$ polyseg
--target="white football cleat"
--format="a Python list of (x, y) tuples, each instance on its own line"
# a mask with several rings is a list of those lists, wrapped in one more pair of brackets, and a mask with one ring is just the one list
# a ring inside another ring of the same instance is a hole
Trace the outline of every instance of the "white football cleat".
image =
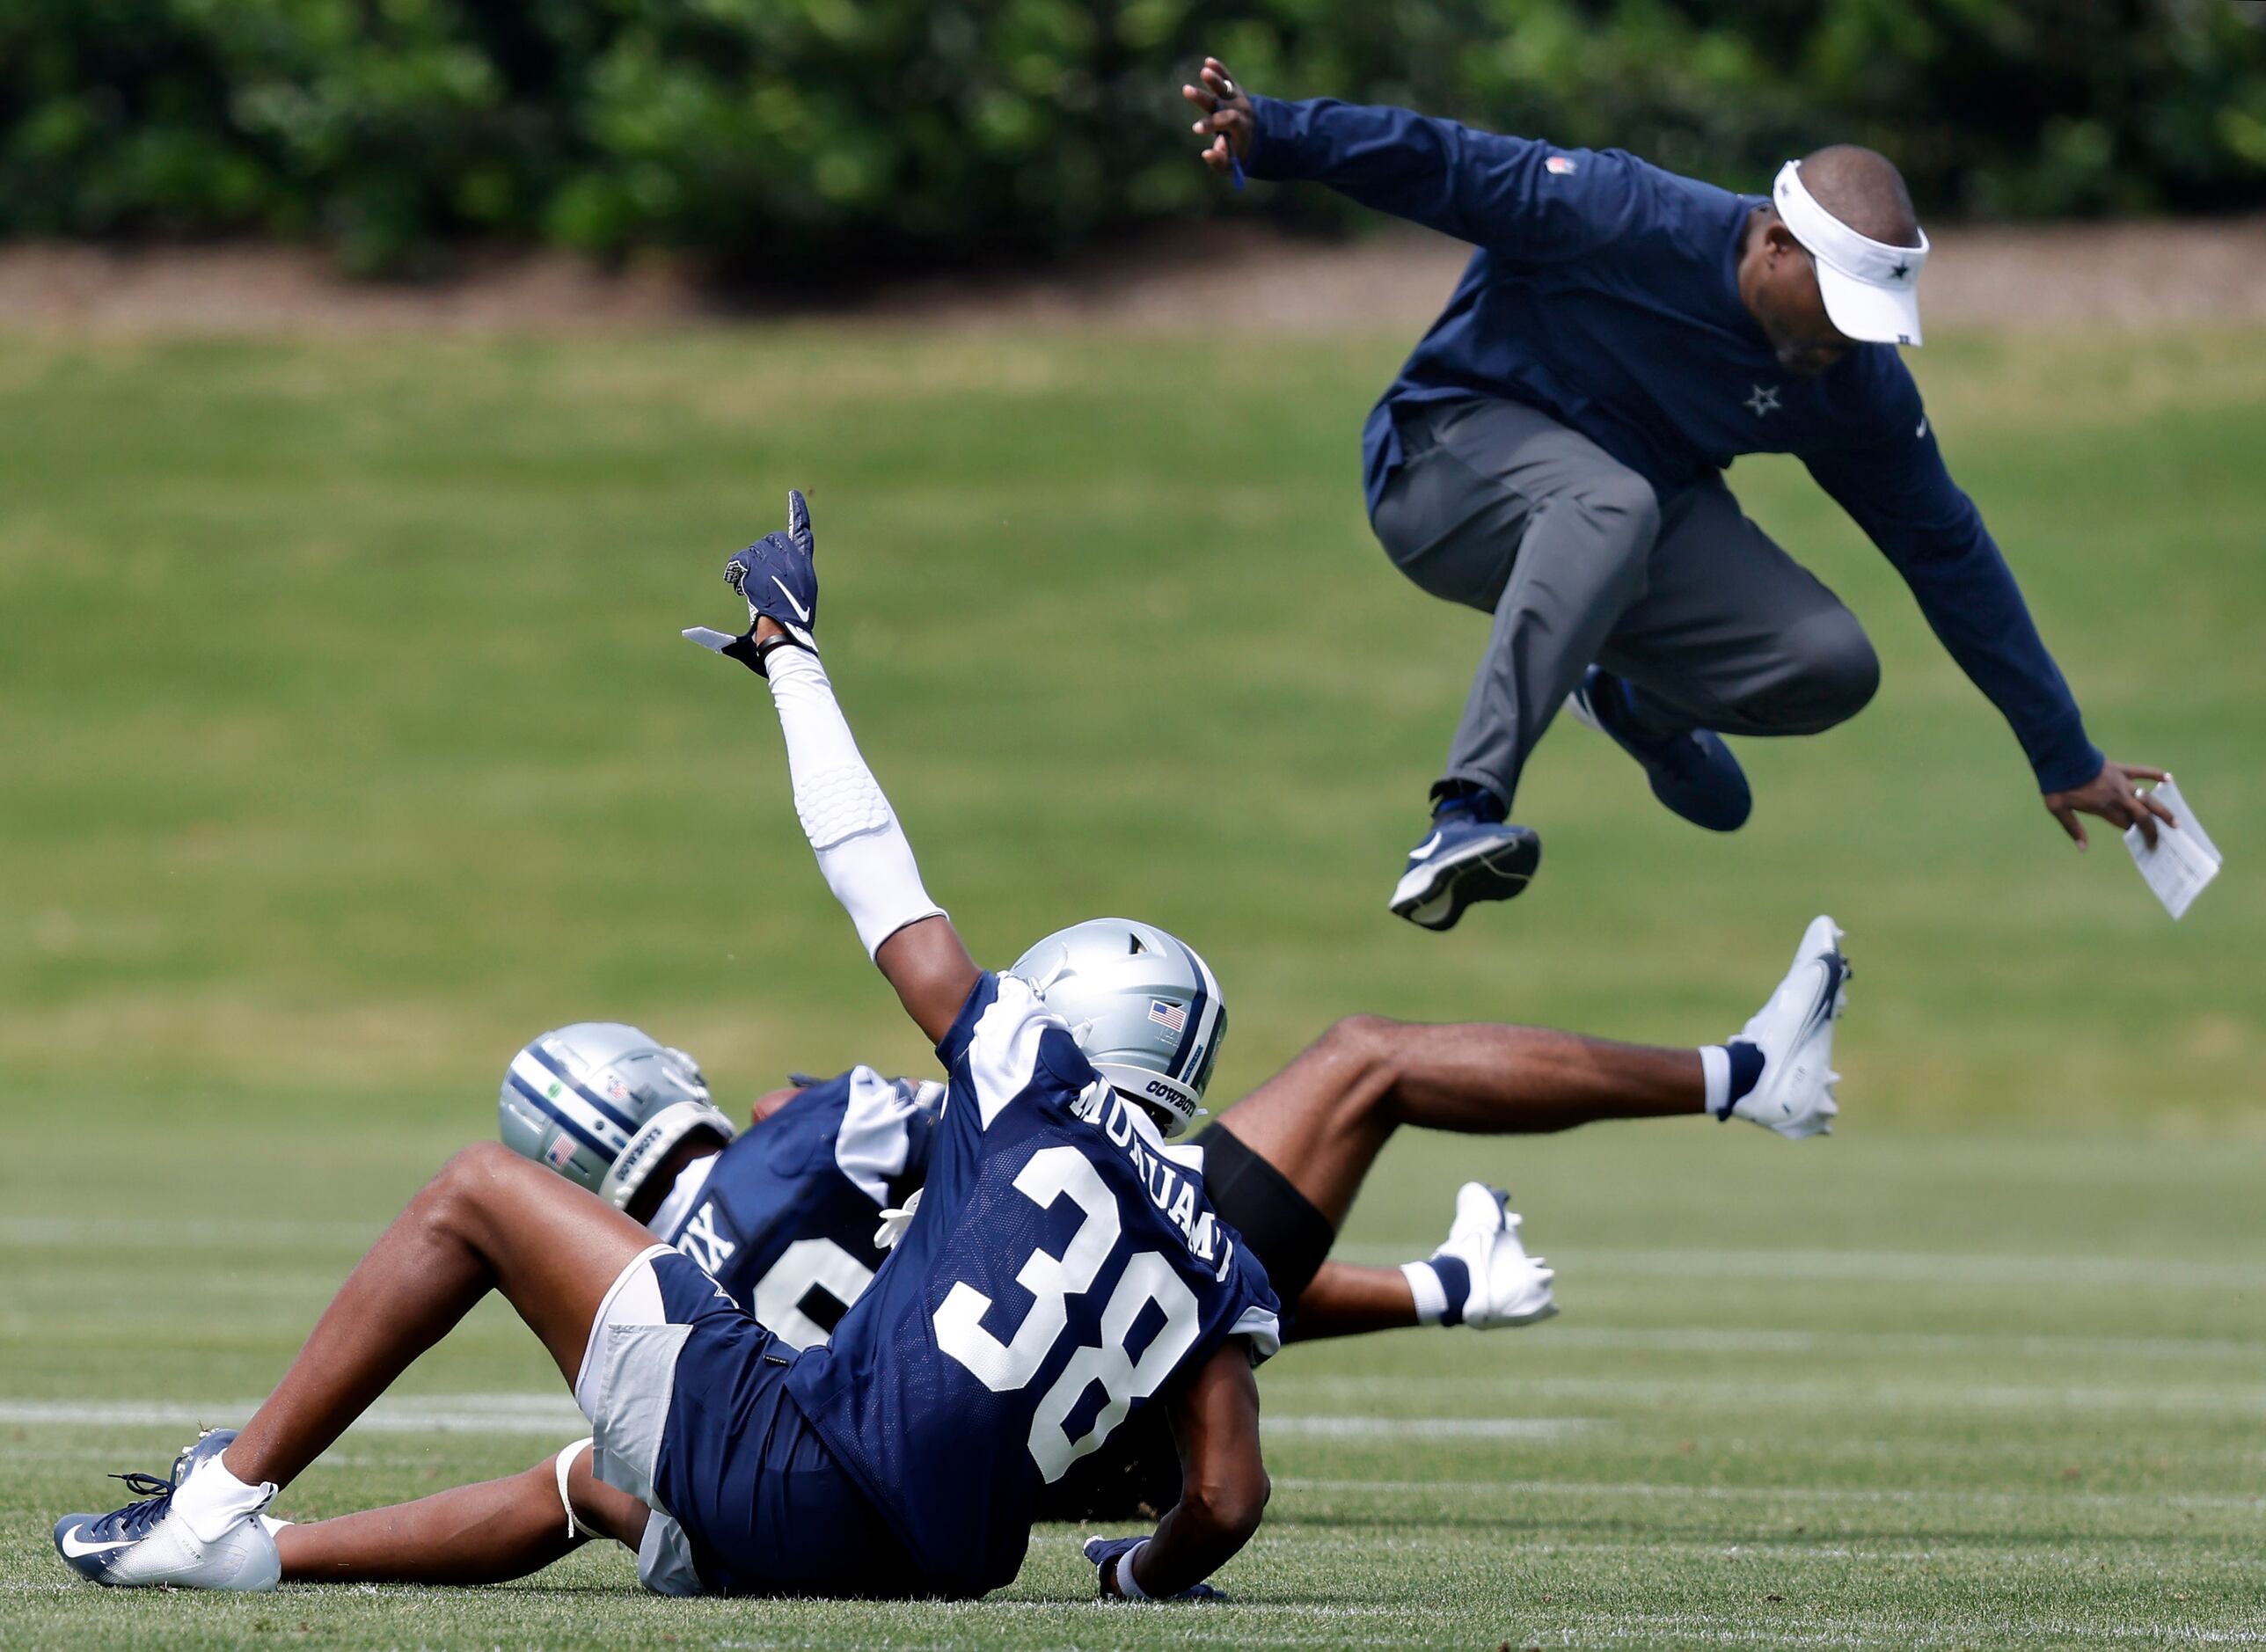
[(1432, 1254), (1435, 1268), (1443, 1258), (1461, 1261), (1468, 1272), (1469, 1290), (1461, 1308), (1460, 1323), (1482, 1329), (1533, 1324), (1559, 1312), (1553, 1299), (1553, 1273), (1540, 1258), (1528, 1255), (1518, 1235), (1523, 1218), (1508, 1206), (1509, 1194), (1475, 1181), (1464, 1184), (1458, 1191), (1455, 1217), (1447, 1240)]
[[(264, 1494), (252, 1507), (183, 1509), (177, 1502), (194, 1477), (211, 1471), (237, 1431), (208, 1431), (178, 1458), (167, 1480), (140, 1473), (119, 1476), (143, 1499), (107, 1514), (69, 1515), (56, 1524), (53, 1535), (58, 1554), (78, 1575), (110, 1587), (163, 1586), (226, 1590), (270, 1591), (280, 1581), (281, 1563), (275, 1539), (260, 1515), (276, 1488), (271, 1485), (252, 1489)], [(213, 1498), (191, 1496), (190, 1502), (211, 1504)]]
[(1828, 916), (1819, 916), (1809, 925), (1788, 973), (1763, 1007), (1748, 1022), (1738, 1037), (1757, 1046), (1764, 1056), (1763, 1071), (1751, 1090), (1718, 1116), (1744, 1118), (1794, 1140), (1829, 1132), (1838, 1107), (1833, 1088), (1840, 1077), (1831, 1066), (1835, 1023), (1846, 1009), (1850, 966), (1839, 946), (1843, 932)]

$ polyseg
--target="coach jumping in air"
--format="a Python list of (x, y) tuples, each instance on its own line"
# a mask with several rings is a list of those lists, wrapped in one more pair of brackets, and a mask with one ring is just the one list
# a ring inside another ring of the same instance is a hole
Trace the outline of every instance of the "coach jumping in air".
[(1391, 108), (1254, 98), (1211, 59), (1188, 88), (1208, 165), (1268, 179), (1318, 182), (1478, 247), (1445, 310), (1371, 414), (1363, 433), (1366, 499), (1375, 532), (1399, 568), (1428, 593), (1492, 613), (1493, 631), (1432, 798), (1433, 820), (1393, 893), (1392, 910), (1427, 929), (1451, 928), (1469, 903), (1519, 894), (1539, 863), (1539, 836), (1508, 819), (1523, 765), (1562, 703), (1634, 756), (1663, 803), (1692, 823), (1728, 832), (1749, 817), (1747, 780), (1721, 736), (1816, 734), (1857, 713), (1875, 691), (1879, 664), (1861, 626), (1835, 595), (1743, 515), (1721, 473), (1740, 453), (1794, 453), (1903, 574), (1938, 637), (2014, 728), (2050, 810), (2082, 848), (2084, 813), (2153, 836), (2167, 812), (2133, 786), (2160, 771), (2104, 760), (1975, 506), (1950, 479), (1917, 388), (1894, 347), (1921, 343), (1915, 287), (1929, 248), (1897, 168), (1872, 150), (1837, 145), (1783, 166), (1766, 200), (1681, 178), (1619, 150), (1565, 150)]

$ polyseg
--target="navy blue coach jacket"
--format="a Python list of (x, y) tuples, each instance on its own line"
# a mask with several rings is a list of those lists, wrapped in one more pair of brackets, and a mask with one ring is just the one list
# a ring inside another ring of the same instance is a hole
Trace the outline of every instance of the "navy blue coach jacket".
[(1448, 304), (1371, 413), (1364, 431), (1365, 490), (1371, 513), (1402, 458), (1392, 411), (1400, 405), (1480, 395), (1507, 398), (1547, 413), (1646, 478), (1663, 498), (1714, 476), (1742, 453), (1795, 454), (1904, 575), (1939, 640), (2014, 727), (2044, 793), (2083, 786), (2102, 767), (2065, 682), (2040, 639), (2013, 575), (1970, 498), (1950, 479), (1912, 377), (1892, 346), (1860, 343), (1826, 373), (1809, 378), (1787, 373), (1738, 296), (1735, 270), (1749, 212), (1768, 202), (1676, 175), (1619, 150), (1562, 150), (1392, 108), (1254, 99), (1257, 131), (1246, 169), (1256, 179), (1319, 181), (1371, 208), (1422, 223), (1478, 247)]

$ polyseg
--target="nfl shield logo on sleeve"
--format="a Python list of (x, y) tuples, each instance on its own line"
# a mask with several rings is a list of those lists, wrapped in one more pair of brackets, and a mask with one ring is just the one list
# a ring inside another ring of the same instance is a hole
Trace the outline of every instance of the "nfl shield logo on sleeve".
[(1578, 168), (1576, 163), (1572, 157), (1560, 155), (1551, 155), (1545, 159), (1546, 171), (1553, 175), (1564, 176), (1575, 173)]

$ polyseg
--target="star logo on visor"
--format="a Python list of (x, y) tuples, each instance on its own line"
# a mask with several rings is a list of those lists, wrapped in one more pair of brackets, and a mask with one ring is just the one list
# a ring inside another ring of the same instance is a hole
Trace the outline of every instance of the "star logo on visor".
[(1752, 395), (1743, 403), (1758, 418), (1780, 408), (1780, 391), (1778, 385), (1766, 388), (1758, 384), (1752, 387)]
[(1911, 274), (1911, 267), (1908, 262), (1900, 260), (1890, 273), (1892, 279), (1901, 281), (1906, 278)]

